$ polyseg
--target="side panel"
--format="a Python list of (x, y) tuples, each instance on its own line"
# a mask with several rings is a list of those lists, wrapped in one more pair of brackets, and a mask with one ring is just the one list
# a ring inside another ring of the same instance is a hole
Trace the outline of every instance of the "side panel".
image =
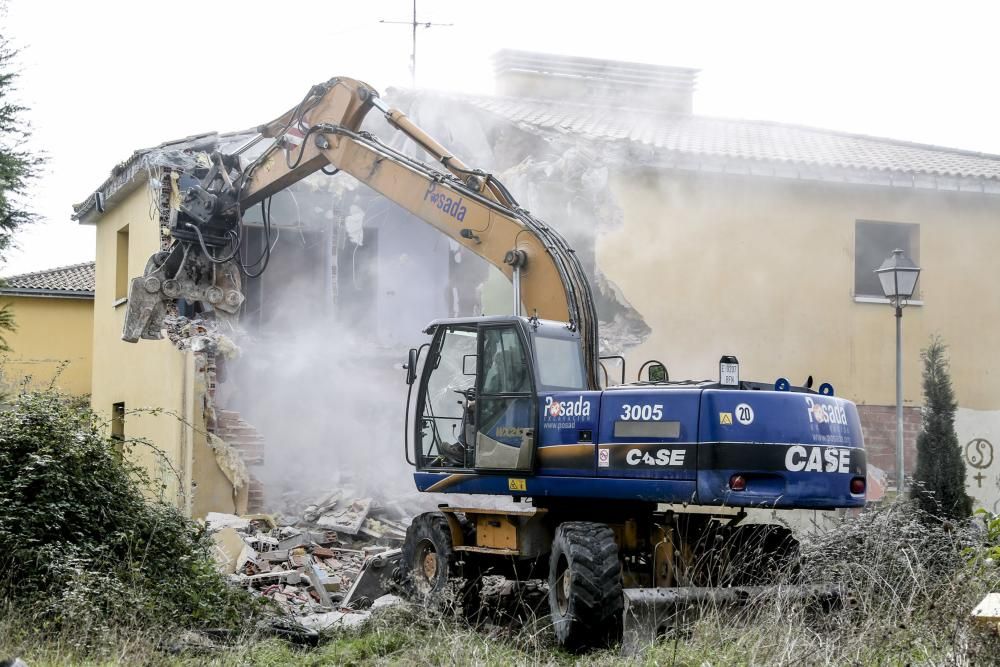
[(414, 478), (418, 490), (425, 492), (500, 495), (537, 498), (546, 497), (590, 498), (614, 500), (629, 500), (677, 503), (692, 502), (695, 495), (695, 482), (691, 480), (664, 480), (597, 478), (592, 476), (518, 476), (514, 472), (502, 475), (495, 474), (416, 472)]
[(668, 391), (643, 389), (607, 391), (602, 397), (597, 474), (602, 477), (657, 479), (662, 480), (694, 480), (697, 473), (697, 446), (701, 389), (673, 389)]
[(537, 471), (539, 475), (593, 476), (596, 466), (595, 443), (598, 439), (601, 392), (594, 391), (539, 393), (538, 402), (539, 426), (537, 457)]
[[(698, 503), (777, 507), (822, 508), (864, 506), (864, 494), (850, 493), (850, 479), (867, 474), (860, 421), (854, 403), (840, 398), (788, 392), (707, 390), (703, 393), (700, 425), (701, 443), (698, 452)], [(730, 491), (729, 480), (736, 473), (746, 478), (746, 491)]]

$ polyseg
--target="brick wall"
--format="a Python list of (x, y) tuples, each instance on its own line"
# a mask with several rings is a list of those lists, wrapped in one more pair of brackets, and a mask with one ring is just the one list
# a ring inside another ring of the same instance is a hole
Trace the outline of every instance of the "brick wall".
[(249, 476), (248, 489), (248, 513), (259, 513), (263, 511), (263, 485), (255, 474), (255, 469), (259, 469), (264, 463), (264, 440), (255, 427), (248, 423), (235, 411), (216, 409), (217, 423), (214, 432), (240, 453), (248, 469)]
[[(857, 405), (864, 436), (868, 463), (878, 467), (886, 472), (889, 485), (894, 487), (896, 474), (895, 455), (896, 431), (896, 406)], [(903, 407), (904, 468), (907, 475), (912, 474), (916, 461), (916, 440), (921, 428), (922, 419), (920, 407)]]

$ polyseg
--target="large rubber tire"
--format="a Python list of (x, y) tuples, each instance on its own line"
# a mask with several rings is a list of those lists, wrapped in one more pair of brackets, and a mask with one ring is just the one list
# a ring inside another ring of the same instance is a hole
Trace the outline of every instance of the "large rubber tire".
[(477, 570), (468, 563), (454, 549), (448, 520), (442, 512), (429, 512), (416, 516), (408, 528), (402, 549), (402, 558), (405, 586), (409, 596), (419, 602), (451, 611), (461, 611), (464, 615), (472, 617), (478, 614), (479, 604), (480, 580)]
[(453, 558), (453, 547), (448, 519), (441, 512), (428, 512), (415, 517), (408, 528), (402, 549), (402, 557), (405, 573), (413, 596), (423, 602), (444, 594), (450, 574), (450, 562)]
[(622, 630), (623, 598), (621, 565), (613, 531), (605, 524), (586, 522), (566, 522), (558, 526), (552, 545), (549, 573), (549, 607), (555, 633), (559, 644), (571, 651), (602, 647), (620, 639)]

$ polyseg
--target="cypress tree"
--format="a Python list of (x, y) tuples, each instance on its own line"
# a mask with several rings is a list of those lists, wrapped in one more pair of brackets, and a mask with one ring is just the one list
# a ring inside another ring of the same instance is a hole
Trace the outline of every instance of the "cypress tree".
[(922, 509), (933, 515), (950, 519), (962, 519), (971, 515), (972, 500), (965, 490), (966, 471), (954, 425), (957, 405), (951, 381), (946, 346), (936, 335), (921, 355), (923, 362), (923, 385), (925, 404), (922, 413), (922, 429), (917, 441), (917, 463), (915, 472), (913, 496), (917, 499)]

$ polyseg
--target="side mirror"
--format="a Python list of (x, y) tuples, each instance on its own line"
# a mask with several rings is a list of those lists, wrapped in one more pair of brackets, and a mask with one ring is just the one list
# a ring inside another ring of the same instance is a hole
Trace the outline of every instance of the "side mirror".
[(418, 350), (415, 348), (411, 348), (408, 353), (408, 359), (404, 367), (406, 371), (406, 382), (408, 385), (412, 385), (416, 378), (418, 355)]
[(467, 376), (476, 376), (477, 356), (478, 355), (471, 354), (463, 356), (463, 374)]

